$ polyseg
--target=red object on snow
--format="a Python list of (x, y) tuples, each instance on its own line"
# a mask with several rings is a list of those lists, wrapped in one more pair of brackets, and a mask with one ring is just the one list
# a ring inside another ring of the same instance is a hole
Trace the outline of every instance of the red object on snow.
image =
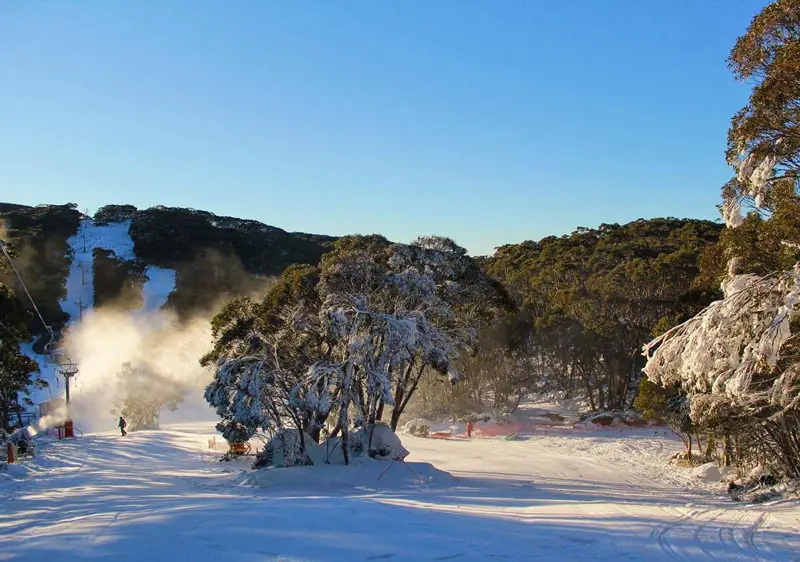
[(74, 438), (74, 434), (73, 421), (71, 420), (66, 420), (64, 426), (64, 437), (67, 438)]
[(250, 453), (251, 447), (248, 442), (229, 442), (230, 450), (233, 453), (239, 455), (245, 455)]
[(14, 451), (14, 445), (10, 442), (8, 443), (7, 444), (7, 460), (8, 464), (12, 464), (15, 462)]
[(467, 431), (467, 437), (471, 437), (473, 426), (471, 422), (468, 422), (466, 427)]
[(453, 435), (452, 431), (448, 432), (434, 432), (429, 434), (429, 437), (434, 438), (449, 438), (453, 437)]

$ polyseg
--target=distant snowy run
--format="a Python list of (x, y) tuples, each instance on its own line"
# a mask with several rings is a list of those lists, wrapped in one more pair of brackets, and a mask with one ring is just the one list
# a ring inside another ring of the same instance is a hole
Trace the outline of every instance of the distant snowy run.
[(67, 240), (73, 253), (73, 257), (66, 288), (68, 294), (60, 303), (62, 308), (70, 317), (70, 324), (79, 321), (83, 312), (91, 308), (94, 304), (93, 281), (93, 251), (97, 248), (113, 251), (118, 259), (134, 259), (133, 242), (128, 232), (130, 227), (130, 221), (126, 221), (98, 226), (90, 218), (82, 221), (78, 232)]
[(166, 302), (168, 297), (175, 287), (176, 275), (175, 271), (171, 269), (166, 269), (153, 266), (148, 266), (146, 270), (146, 275), (148, 278), (143, 287), (143, 294), (144, 302), (139, 314), (147, 314), (157, 312)]
[[(90, 313), (94, 305), (94, 249), (112, 250), (118, 259), (129, 260), (137, 259), (134, 250), (134, 244), (129, 232), (131, 221), (124, 221), (98, 225), (91, 218), (85, 218), (81, 222), (78, 232), (67, 240), (72, 256), (70, 269), (66, 284), (66, 295), (59, 303), (63, 311), (69, 315), (68, 328), (75, 328), (85, 314)], [(148, 266), (145, 271), (147, 279), (142, 288), (143, 306), (133, 314), (138, 316), (153, 315), (164, 305), (175, 286), (176, 275), (174, 270), (152, 266)], [(39, 363), (41, 377), (50, 383), (50, 388), (34, 392), (32, 396), (35, 403), (40, 403), (63, 394), (63, 386), (60, 382), (57, 367), (46, 360), (46, 356), (35, 354), (31, 344), (21, 346), (24, 353)]]

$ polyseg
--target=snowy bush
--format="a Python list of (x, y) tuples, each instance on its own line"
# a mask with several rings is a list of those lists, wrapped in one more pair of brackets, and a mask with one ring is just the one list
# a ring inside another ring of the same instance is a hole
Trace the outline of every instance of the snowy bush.
[(695, 468), (692, 472), (692, 476), (696, 479), (708, 482), (719, 482), (722, 478), (719, 468), (715, 462), (709, 462), (711, 463), (706, 463)]
[(392, 431), (390, 427), (384, 424), (376, 424), (374, 430), (372, 443), (372, 447), (375, 451), (375, 456), (381, 458), (392, 460), (405, 458), (410, 452), (403, 446), (398, 435)]

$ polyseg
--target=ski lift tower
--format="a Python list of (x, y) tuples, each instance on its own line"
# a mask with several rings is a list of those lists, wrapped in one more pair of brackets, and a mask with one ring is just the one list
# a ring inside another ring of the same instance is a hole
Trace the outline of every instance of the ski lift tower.
[(72, 419), (69, 416), (70, 390), (70, 380), (77, 375), (79, 370), (76, 363), (70, 361), (59, 364), (59, 373), (64, 377), (65, 381), (66, 398), (67, 414), (68, 418), (64, 423), (64, 437), (74, 437), (74, 427)]

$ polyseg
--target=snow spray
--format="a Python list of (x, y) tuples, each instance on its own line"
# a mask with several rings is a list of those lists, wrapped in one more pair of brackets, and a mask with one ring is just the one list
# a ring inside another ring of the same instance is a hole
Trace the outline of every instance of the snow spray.
[(102, 308), (84, 314), (82, 321), (70, 326), (64, 343), (68, 356), (80, 366), (70, 407), (70, 415), (83, 431), (111, 430), (115, 427), (117, 419), (112, 412), (120, 395), (120, 387), (117, 375), (122, 369), (123, 364), (128, 363), (152, 377), (169, 381), (184, 389), (186, 397), (175, 414), (170, 417), (179, 422), (182, 415), (192, 420), (215, 418), (210, 407), (202, 398), (202, 390), (210, 380), (211, 373), (199, 365), (200, 357), (210, 349), (212, 339), (209, 318), (197, 318), (182, 323), (169, 311), (158, 310), (132, 314), (128, 311)]

